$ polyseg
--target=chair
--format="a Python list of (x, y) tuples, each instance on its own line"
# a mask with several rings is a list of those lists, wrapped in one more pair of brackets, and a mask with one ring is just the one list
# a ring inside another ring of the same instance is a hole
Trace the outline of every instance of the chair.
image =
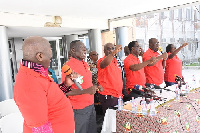
[(0, 132), (3, 133), (23, 133), (23, 122), (24, 120), (20, 112), (16, 113), (12, 113), (5, 116), (0, 119)]
[(20, 112), (17, 105), (16, 104), (14, 100), (15, 99), (7, 99), (9, 100), (5, 100), (1, 102), (0, 103), (0, 118), (11, 113), (15, 113)]

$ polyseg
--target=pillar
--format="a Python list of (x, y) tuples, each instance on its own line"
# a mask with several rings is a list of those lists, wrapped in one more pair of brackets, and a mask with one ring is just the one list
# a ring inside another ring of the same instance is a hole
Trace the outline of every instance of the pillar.
[(0, 63), (1, 61), (0, 70), (0, 101), (13, 98), (13, 85), (11, 69), (10, 56), (10, 52), (8, 42), (7, 30), (5, 26), (0, 26), (0, 47), (1, 45), (0, 52)]
[(99, 58), (103, 57), (102, 56), (102, 46), (101, 33), (100, 29), (92, 29), (88, 31), (89, 43), (90, 47), (90, 51), (95, 51), (99, 54)]
[(119, 27), (115, 29), (116, 35), (116, 42), (117, 46), (118, 44), (122, 45), (122, 51), (119, 52), (118, 55), (121, 59), (125, 54), (124, 53), (124, 47), (128, 45), (129, 41), (128, 43), (128, 27)]
[(70, 49), (70, 43), (75, 40), (78, 40), (78, 35), (66, 35), (67, 49), (68, 52)]
[(23, 56), (22, 46), (23, 44), (23, 40), (20, 36), (19, 38), (14, 38), (15, 49), (16, 53), (16, 57), (17, 69), (19, 69), (21, 60), (22, 60)]

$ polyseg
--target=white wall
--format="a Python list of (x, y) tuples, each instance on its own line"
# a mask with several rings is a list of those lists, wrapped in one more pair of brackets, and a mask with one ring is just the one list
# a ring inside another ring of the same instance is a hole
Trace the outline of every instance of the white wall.
[[(5, 13), (0, 12), (0, 18), (3, 18), (1, 19), (0, 20), (0, 25), (11, 26), (22, 26), (39, 27), (44, 27), (45, 23), (48, 22), (54, 22), (54, 20), (53, 16), (32, 15), (23, 14)], [(108, 20), (106, 19), (101, 19), (83, 18), (76, 18), (62, 17), (61, 15), (62, 21), (61, 27), (74, 28), (82, 28), (97, 29), (95, 28), (104, 29), (108, 29)]]

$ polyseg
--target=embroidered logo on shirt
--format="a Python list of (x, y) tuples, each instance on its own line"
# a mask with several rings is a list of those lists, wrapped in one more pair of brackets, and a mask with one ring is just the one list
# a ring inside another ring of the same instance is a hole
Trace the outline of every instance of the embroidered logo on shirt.
[(83, 76), (81, 76), (77, 78), (76, 81), (80, 84), (84, 83), (83, 82)]

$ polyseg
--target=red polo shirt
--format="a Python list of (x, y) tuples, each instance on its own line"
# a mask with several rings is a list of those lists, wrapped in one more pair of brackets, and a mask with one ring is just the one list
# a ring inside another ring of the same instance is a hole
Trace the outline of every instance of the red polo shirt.
[(19, 108), (20, 112), (21, 112), (24, 119), (23, 133), (32, 133), (32, 128), (34, 127), (38, 127), (43, 125), (49, 121), (51, 123), (53, 130), (54, 133), (62, 133), (66, 132), (70, 133), (74, 133), (75, 125), (74, 120), (74, 116), (71, 104), (69, 100), (63, 93), (55, 82), (49, 78), (44, 76), (37, 72), (27, 67), (21, 65), (17, 74), (14, 89), (14, 99)]
[(140, 85), (145, 86), (146, 80), (145, 74), (144, 72), (144, 68), (141, 69), (137, 71), (133, 71), (129, 69), (130, 66), (135, 64), (139, 64), (140, 62), (139, 58), (138, 58), (131, 54), (130, 54), (125, 58), (124, 62), (124, 66), (126, 75), (126, 89), (129, 94), (131, 92), (127, 89), (130, 88), (134, 88), (135, 83), (136, 84)]
[[(71, 57), (69, 61), (65, 63), (71, 68), (71, 69), (78, 73), (82, 76), (83, 76), (83, 83), (81, 85), (83, 89), (87, 89), (92, 86), (93, 86), (92, 81), (92, 72), (91, 74), (90, 69), (87, 63), (83, 61), (80, 61), (72, 57)], [(81, 95), (69, 96), (69, 98), (73, 107), (73, 109), (81, 109), (85, 108), (85, 107), (93, 104), (94, 102), (94, 95), (87, 94), (83, 94)], [(62, 71), (62, 83), (65, 79), (65, 75), (66, 76)], [(73, 89), (78, 89), (76, 85), (74, 83), (72, 86)]]
[[(175, 76), (173, 75), (179, 75), (177, 76), (182, 77), (182, 62), (178, 57), (177, 55), (175, 56), (171, 59), (168, 58), (166, 61), (166, 65), (165, 69), (164, 80), (168, 82), (176, 82), (175, 80)], [(169, 51), (168, 55), (172, 54), (170, 52)]]
[[(164, 72), (162, 62), (163, 60), (162, 59), (158, 61), (155, 65), (151, 66), (146, 66), (144, 69), (145, 74), (146, 78), (146, 83), (148, 83), (158, 85), (162, 84), (164, 79)], [(143, 61), (149, 60), (152, 57), (157, 57), (161, 55), (157, 52), (155, 52), (149, 48), (144, 54), (143, 57)]]
[(104, 58), (99, 59), (97, 63), (98, 75), (98, 81), (101, 86), (102, 84), (103, 90), (103, 92), (99, 92), (100, 94), (105, 95), (110, 95), (114, 97), (117, 97), (122, 96), (122, 90), (123, 86), (122, 79), (122, 75), (120, 66), (118, 66), (117, 60), (114, 58), (113, 60), (106, 68), (102, 69), (100, 67), (101, 60), (102, 62), (106, 56), (102, 57)]

